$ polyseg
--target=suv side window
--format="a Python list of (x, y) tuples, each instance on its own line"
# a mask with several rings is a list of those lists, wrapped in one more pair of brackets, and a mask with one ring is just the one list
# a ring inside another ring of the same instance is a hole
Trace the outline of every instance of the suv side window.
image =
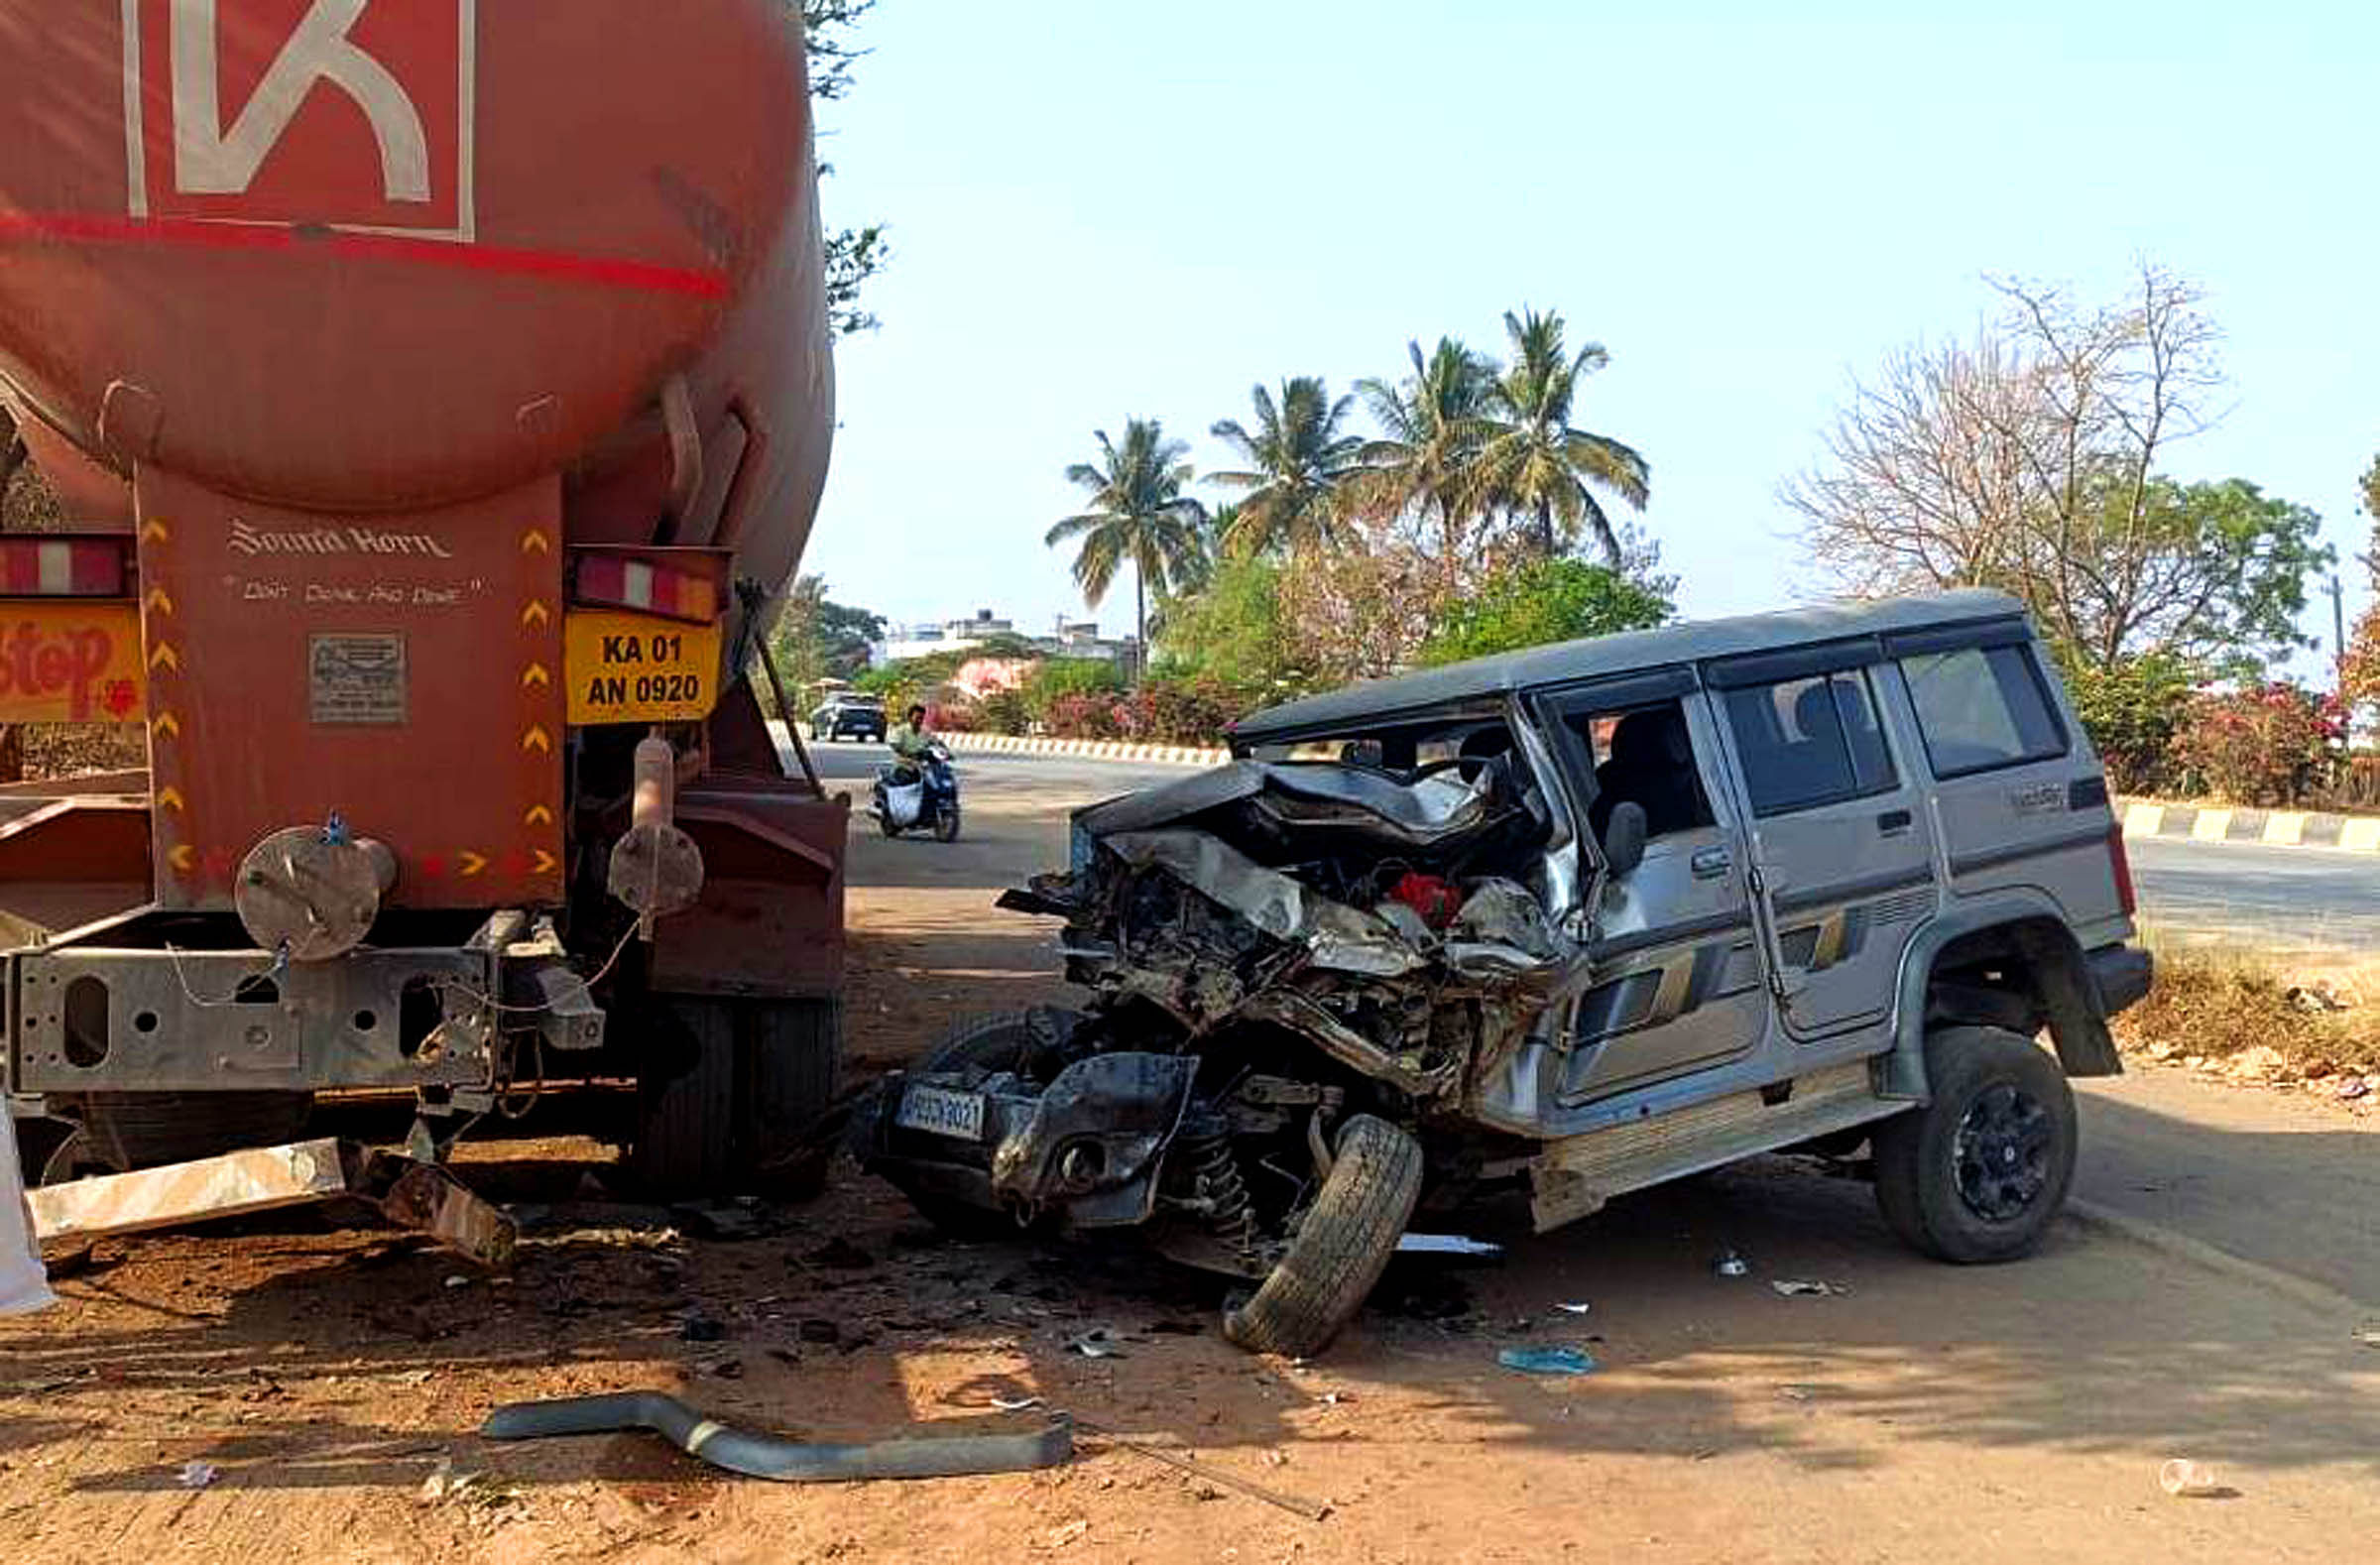
[(1673, 700), (1612, 711), (1583, 705), (1565, 713), (1563, 720), (1593, 771), (1596, 793), (1588, 813), (1590, 831), (1602, 841), (1613, 807), (1622, 800), (1636, 802), (1646, 811), (1648, 839), (1710, 827), (1717, 822), (1702, 782), (1681, 703)]
[(1935, 777), (1948, 778), (2060, 757), (2068, 752), (2068, 738), (2048, 698), (2029, 650), (2020, 646), (2002, 646), (1906, 657), (1901, 662)]
[(1897, 774), (1881, 731), (1865, 670), (1851, 669), (1727, 690), (1724, 700), (1755, 815), (1767, 817), (1884, 792), (1898, 786)]

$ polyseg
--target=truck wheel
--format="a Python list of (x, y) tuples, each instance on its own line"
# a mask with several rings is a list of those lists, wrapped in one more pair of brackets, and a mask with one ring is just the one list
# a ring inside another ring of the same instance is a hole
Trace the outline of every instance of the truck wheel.
[(2068, 1195), (2077, 1161), (2080, 1129), (2071, 1090), (2058, 1062), (2030, 1039), (2001, 1028), (1955, 1025), (1930, 1033), (1924, 1042), (1932, 1103), (1878, 1125), (1873, 1136), (1876, 1194), (1886, 1222), (1903, 1241), (1933, 1258), (1958, 1264), (2016, 1260), (2035, 1249)]
[(680, 997), (654, 1006), (640, 1067), (638, 1118), (630, 1163), (640, 1186), (658, 1195), (692, 1195), (719, 1193), (731, 1166), (731, 1134), (735, 1089), (734, 1015), (727, 1001)]
[(822, 1192), (834, 1139), (824, 1133), (824, 1122), (836, 1103), (841, 1074), (842, 1017), (840, 1002), (829, 998), (750, 1002), (742, 1006), (750, 1035), (746, 1065), (747, 1091), (739, 1102), (735, 1143), (750, 1160), (748, 1171), (761, 1193), (786, 1199), (811, 1199)]
[(1299, 1357), (1315, 1355), (1354, 1317), (1387, 1265), (1418, 1202), (1425, 1165), (1419, 1143), (1399, 1128), (1370, 1116), (1356, 1116), (1342, 1130), (1331, 1173), (1279, 1262), (1250, 1301), (1225, 1315), (1226, 1338), (1246, 1350)]
[(791, 1165), (804, 1138), (833, 1104), (840, 1064), (840, 1007), (832, 1000), (732, 1001), (706, 997), (676, 997), (664, 1002), (641, 1078), (638, 1129), (631, 1161), (640, 1183), (655, 1194), (690, 1196), (757, 1192), (790, 1174), (800, 1194), (813, 1194), (823, 1164), (805, 1180)]
[(99, 1093), (59, 1102), (79, 1122), (88, 1155), (122, 1171), (201, 1159), (233, 1151), (290, 1144), (302, 1137), (313, 1101), (307, 1093), (264, 1092), (177, 1093)]

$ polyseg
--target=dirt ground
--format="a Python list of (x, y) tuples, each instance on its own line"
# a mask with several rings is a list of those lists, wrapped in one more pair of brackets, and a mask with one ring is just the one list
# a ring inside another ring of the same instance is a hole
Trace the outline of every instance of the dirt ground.
[[(1399, 1262), (1370, 1312), (1317, 1364), (1249, 1358), (1219, 1340), (1217, 1285), (1119, 1249), (943, 1242), (847, 1166), (819, 1202), (761, 1213), (763, 1234), (735, 1242), (684, 1237), (665, 1212), (576, 1199), (610, 1156), (594, 1144), (552, 1140), (475, 1154), (473, 1181), (536, 1219), (512, 1276), (492, 1279), (412, 1239), (300, 1220), (101, 1245), (53, 1313), (0, 1325), (0, 1560), (712, 1561), (1071, 1559), (1148, 1561), (1677, 1559), (1741, 1561), (2364, 1560), (2380, 1530), (2380, 1302), (2279, 1287), (2074, 1222), (2029, 1264), (1964, 1271), (1920, 1262), (1890, 1241), (1862, 1184), (1778, 1159), (1621, 1202), (1589, 1223), (1536, 1239), (1517, 1208), (1466, 1215), (1462, 1231), (1507, 1244), (1497, 1264)], [(1063, 854), (1058, 798), (986, 784), (962, 844), (860, 842), (850, 1023), (856, 1071), (897, 1062), (952, 1017), (1055, 996), (1039, 927), (989, 910), (989, 889)], [(471, 1432), (499, 1402), (642, 1386), (676, 1390), (722, 1419), (825, 1438), (992, 1416), (994, 1399), (1041, 1398), (1093, 1427), (1202, 1463), (1190, 1474), (1086, 1432), (1075, 1464), (1040, 1475), (904, 1484), (781, 1487), (723, 1477), (642, 1436), (497, 1445)], [(1502, 1347), (1580, 1346), (1601, 1371), (1547, 1380), (1499, 1368)], [(2334, 1105), (2279, 1100), (2270, 1111), (2313, 1142), (2372, 1133)], [(2373, 1214), (2309, 1207), (2305, 1246), (2374, 1245)], [(2212, 1496), (2169, 1500), (2156, 1472), (2176, 1456), (2213, 1464)], [(1235, 1480), (1330, 1508), (1319, 1521), (1249, 1497)], [(2153, 1112), (2186, 1117), (2202, 1085), (2177, 1076)], [(2259, 1165), (2291, 1178), (2289, 1137), (2275, 1137)], [(1069, 1346), (1104, 1328), (1121, 1356), (1089, 1358)], [(1833, 1296), (1782, 1297), (1772, 1282), (1834, 1282)], [(1721, 1253), (1744, 1257), (1749, 1276), (1716, 1273)]]

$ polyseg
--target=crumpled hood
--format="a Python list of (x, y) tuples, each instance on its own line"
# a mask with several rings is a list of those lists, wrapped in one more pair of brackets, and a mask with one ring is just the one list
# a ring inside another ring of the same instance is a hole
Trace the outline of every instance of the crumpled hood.
[(1525, 806), (1510, 795), (1501, 771), (1487, 769), (1472, 782), (1448, 774), (1409, 783), (1362, 768), (1326, 763), (1271, 763), (1241, 761), (1174, 782), (1084, 809), (1074, 817), (1077, 827), (1097, 840), (1198, 822), (1216, 826), (1219, 814), (1254, 821), (1266, 836), (1335, 837), (1365, 840), (1388, 849), (1427, 852), (1448, 848), (1525, 812)]

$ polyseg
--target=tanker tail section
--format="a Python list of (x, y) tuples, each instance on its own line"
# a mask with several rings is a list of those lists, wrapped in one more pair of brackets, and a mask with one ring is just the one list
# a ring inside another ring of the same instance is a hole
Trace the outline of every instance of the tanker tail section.
[(146, 772), (0, 791), (0, 945), (6, 948), (0, 1086), (59, 1175), (169, 1162), (293, 1140), (320, 1093), (412, 1093), (421, 1153), (556, 1081), (635, 1085), (635, 1158), (654, 1188), (752, 1187), (835, 1093), (847, 810), (790, 779), (744, 671), (815, 518), (833, 427), (833, 383), (799, 10), (780, 1), (127, 0), (121, 5), (0, 4), (0, 392), (72, 531), (0, 535), (0, 721), (141, 724)]
[(141, 473), (133, 534), (0, 544), (60, 551), (111, 595), (9, 600), (20, 676), (0, 698), (0, 715), (145, 722), (151, 769), (118, 792), (38, 799), (0, 827), (0, 907), (18, 947), (7, 956), (9, 1089), (54, 1124), (27, 1128), (58, 1177), (178, 1160), (298, 1136), (314, 1094), (362, 1089), (411, 1091), (421, 1109), (416, 1149), (431, 1154), (473, 1120), (556, 1081), (637, 1083), (636, 1164), (650, 1187), (681, 1192), (756, 1186), (834, 1096), (839, 1049), (845, 807), (790, 780), (740, 665), (758, 617), (739, 615), (731, 550), (568, 543), (558, 479), (459, 507), (362, 521), (229, 502), (175, 474)]

